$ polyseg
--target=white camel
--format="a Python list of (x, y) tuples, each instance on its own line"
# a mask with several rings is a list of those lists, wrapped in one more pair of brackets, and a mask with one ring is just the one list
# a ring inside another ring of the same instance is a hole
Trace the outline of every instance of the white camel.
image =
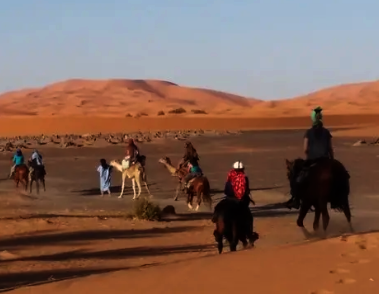
[[(122, 198), (123, 196), (124, 189), (125, 185), (125, 181), (127, 177), (132, 180), (132, 186), (134, 193), (134, 195), (133, 200), (137, 199), (140, 197), (141, 191), (141, 182), (145, 183), (144, 184), (151, 198), (152, 196), (148, 187), (146, 178), (146, 174), (142, 165), (138, 162), (126, 169), (123, 168), (121, 164), (120, 164), (114, 160), (110, 161), (110, 165), (114, 167), (119, 171), (122, 173), (122, 183), (121, 192), (118, 198)], [(136, 195), (136, 192), (135, 185), (137, 182), (138, 190), (138, 195)]]

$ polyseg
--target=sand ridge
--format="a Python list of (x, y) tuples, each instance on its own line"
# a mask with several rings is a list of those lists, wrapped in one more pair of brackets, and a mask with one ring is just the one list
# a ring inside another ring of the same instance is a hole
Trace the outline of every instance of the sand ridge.
[[(321, 90), (304, 96), (281, 100), (264, 101), (254, 98), (241, 96), (214, 90), (181, 86), (171, 82), (158, 80), (141, 80), (119, 79), (100, 80), (70, 79), (39, 88), (27, 89), (0, 94), (0, 115), (5, 116), (43, 116), (47, 117), (56, 116), (110, 116), (114, 117), (137, 116), (158, 116), (158, 113), (166, 115), (195, 116), (201, 116), (258, 117), (288, 117), (309, 115), (310, 110), (316, 106), (320, 105), (325, 108), (325, 114), (349, 114), (376, 113), (379, 99), (379, 81), (341, 85)], [(181, 108), (186, 112), (168, 114), (169, 112)]]

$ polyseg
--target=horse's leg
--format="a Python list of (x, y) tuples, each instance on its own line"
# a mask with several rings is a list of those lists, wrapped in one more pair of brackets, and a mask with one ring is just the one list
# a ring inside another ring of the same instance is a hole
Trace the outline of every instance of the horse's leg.
[(178, 200), (179, 192), (181, 189), (181, 185), (182, 185), (180, 181), (177, 186), (176, 193), (174, 199), (174, 201), (177, 201)]
[(351, 213), (349, 204), (347, 203), (348, 204), (344, 205), (343, 210), (345, 216), (349, 224), (350, 230), (352, 232), (354, 232), (353, 225), (352, 227), (351, 220)]
[(233, 251), (237, 251), (238, 239), (238, 231), (236, 226), (237, 226), (236, 222), (233, 222), (232, 226), (232, 230), (230, 235), (231, 239), (229, 242), (230, 251), (233, 252)]
[(119, 198), (123, 198), (123, 194), (125, 185), (126, 175), (125, 173), (122, 173), (122, 185), (120, 194), (118, 198), (121, 199)]
[(132, 181), (132, 187), (134, 195), (132, 199), (133, 200), (137, 199), (136, 198), (136, 193), (135, 182), (135, 178), (133, 178)]
[(297, 225), (301, 228), (304, 235), (307, 239), (311, 237), (310, 233), (308, 231), (304, 226), (303, 222), (311, 206), (311, 204), (307, 201), (302, 201), (300, 208), (299, 215), (297, 221)]
[(326, 203), (322, 206), (321, 211), (323, 224), (323, 228), (324, 232), (323, 231), (324, 236), (322, 237), (326, 238), (326, 232), (329, 222), (330, 218), (327, 207), (327, 203)]
[(193, 210), (192, 202), (193, 196), (191, 191), (188, 191), (187, 194), (187, 204), (189, 209), (192, 210)]
[(45, 178), (42, 178), (42, 181), (41, 179), (43, 187), (45, 193), (46, 191)]
[(215, 240), (217, 243), (218, 250), (219, 254), (221, 254), (223, 250), (223, 245), (224, 227), (224, 223), (222, 218), (218, 217), (217, 219), (216, 226), (216, 230), (215, 228), (213, 235), (214, 233)]
[(39, 195), (39, 180), (38, 179), (34, 182), (36, 182), (36, 187), (37, 195)]
[(321, 211), (317, 205), (315, 208), (315, 213), (313, 225), (313, 228), (315, 232), (318, 231), (319, 227), (319, 223), (321, 214)]
[(26, 193), (28, 189), (28, 185), (29, 181), (28, 178), (25, 178), (23, 182), (23, 183), (25, 186), (25, 191)]
[(32, 191), (33, 180), (31, 180), (29, 184), (30, 186), (30, 188), (29, 191), (31, 195)]
[(195, 209), (197, 212), (199, 208), (202, 201), (202, 195), (203, 195), (202, 191), (198, 191), (197, 194), (197, 206)]

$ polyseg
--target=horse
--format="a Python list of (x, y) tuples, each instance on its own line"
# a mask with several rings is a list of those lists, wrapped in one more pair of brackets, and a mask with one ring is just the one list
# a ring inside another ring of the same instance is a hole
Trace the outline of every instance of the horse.
[(186, 189), (187, 199), (187, 204), (190, 210), (193, 210), (192, 204), (195, 193), (197, 196), (197, 205), (195, 209), (195, 211), (199, 211), (198, 210), (202, 201), (206, 202), (208, 205), (210, 210), (212, 206), (212, 201), (209, 181), (208, 180), (205, 176), (200, 176), (194, 178), (188, 182), (188, 188)]
[(23, 183), (25, 187), (25, 191), (27, 191), (29, 180), (29, 170), (27, 166), (28, 165), (22, 164), (17, 166), (16, 166), (14, 170), (13, 178), (16, 184), (16, 188), (18, 188), (20, 182), (22, 182)]
[(36, 189), (38, 195), (39, 193), (39, 183), (43, 183), (42, 184), (44, 191), (45, 192), (46, 192), (45, 177), (46, 173), (45, 168), (43, 165), (38, 165), (34, 164), (30, 161), (28, 161), (28, 163), (29, 167), (33, 167), (33, 171), (30, 178), (30, 193), (32, 193), (32, 188), (33, 182), (36, 182)]
[(232, 199), (227, 197), (222, 200), (215, 206), (214, 211), (212, 218), (212, 222), (215, 223), (216, 227), (213, 234), (217, 243), (219, 255), (223, 250), (223, 238), (225, 237), (229, 244), (230, 251), (236, 251), (239, 240), (242, 242), (244, 248), (248, 247), (247, 237), (249, 238), (251, 246), (254, 246), (254, 241), (259, 240), (259, 235), (250, 231), (251, 229), (249, 225), (245, 216), (246, 210), (242, 207), (242, 203), (234, 199)]
[[(287, 175), (292, 190), (297, 187), (301, 202), (299, 214), (296, 225), (305, 230), (303, 221), (312, 205), (315, 209), (315, 215), (313, 225), (314, 232), (318, 232), (320, 217), (322, 215), (323, 228), (325, 237), (330, 218), (328, 211), (327, 203), (331, 203), (332, 208), (343, 212), (349, 224), (351, 232), (353, 229), (351, 223), (351, 214), (349, 202), (350, 185), (349, 182), (350, 176), (344, 166), (337, 160), (328, 158), (319, 160), (310, 165), (306, 175), (300, 173), (305, 173), (304, 169), (306, 160), (299, 158), (292, 161), (286, 159)], [(303, 176), (303, 181), (300, 183), (297, 182), (299, 176)]]

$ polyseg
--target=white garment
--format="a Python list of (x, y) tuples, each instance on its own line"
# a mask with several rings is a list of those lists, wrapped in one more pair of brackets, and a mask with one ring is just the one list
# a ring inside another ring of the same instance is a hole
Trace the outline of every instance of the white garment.
[(234, 169), (243, 169), (244, 167), (242, 162), (240, 161), (238, 161), (234, 163), (233, 166)]
[(130, 156), (126, 156), (122, 161), (122, 168), (124, 169), (128, 169), (130, 166)]
[(42, 165), (42, 158), (39, 153), (35, 152), (34, 151), (31, 157), (32, 160), (35, 160), (37, 165)]

